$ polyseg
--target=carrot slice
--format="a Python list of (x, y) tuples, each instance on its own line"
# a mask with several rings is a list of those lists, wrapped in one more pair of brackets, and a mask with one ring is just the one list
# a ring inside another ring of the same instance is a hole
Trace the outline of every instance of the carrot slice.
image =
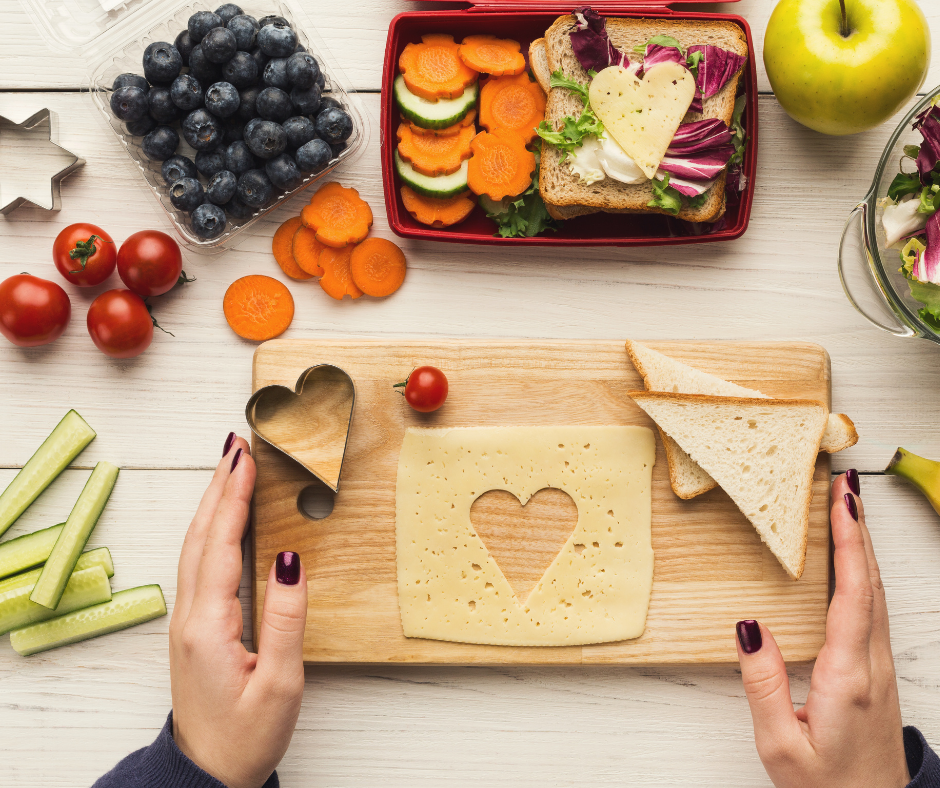
[(293, 256), (298, 266), (310, 276), (322, 276), (324, 272), (319, 263), (319, 256), (325, 246), (316, 239), (315, 231), (305, 226), (301, 225), (294, 235), (292, 241)]
[(226, 291), (223, 302), (223, 310), (227, 321), (235, 333), (248, 340), (259, 341), (269, 340), (282, 334), (291, 324), (294, 314), (294, 303), (290, 291), (282, 282), (264, 275), (250, 275), (241, 278), (232, 283)]
[(350, 270), (353, 282), (366, 295), (377, 297), (389, 296), (400, 288), (405, 278), (407, 266), (405, 257), (401, 249), (391, 241), (381, 238), (368, 238), (353, 248), (350, 259)]
[(425, 34), (420, 44), (410, 43), (405, 47), (399, 59), (399, 69), (409, 90), (416, 95), (431, 101), (436, 101), (442, 98), (454, 98), (460, 95), (468, 85), (473, 84), (478, 78), (477, 72), (465, 65), (458, 55), (458, 46), (451, 35), (439, 34)]
[(523, 73), (516, 76), (491, 78), (482, 86), (480, 102), (480, 124), (492, 132), (499, 128), (515, 131), (522, 136), (527, 145), (536, 137), (536, 128), (545, 117), (546, 96), (538, 84), (530, 80), (528, 74)]
[(499, 39), (491, 35), (472, 35), (464, 38), (458, 50), (458, 56), (467, 66), (476, 71), (496, 76), (521, 74), (525, 69), (525, 59), (520, 51), (521, 47), (518, 41), (507, 39)]
[(406, 209), (417, 222), (436, 228), (442, 228), (454, 225), (466, 219), (475, 206), (475, 202), (466, 192), (449, 198), (434, 198), (420, 195), (407, 186), (401, 186), (401, 193), (402, 199)]
[(368, 204), (360, 198), (357, 189), (347, 188), (336, 182), (330, 182), (320, 187), (307, 206), (302, 209), (301, 218), (304, 225), (313, 229), (317, 240), (324, 245), (337, 248), (356, 243), (365, 238), (373, 222), (373, 214)]
[(357, 286), (352, 277), (350, 269), (350, 259), (355, 247), (351, 245), (341, 248), (325, 247), (320, 256), (320, 266), (325, 271), (319, 282), (324, 291), (334, 299), (341, 300), (345, 294), (354, 299), (360, 297), (363, 293)]
[(459, 122), (449, 127), (442, 129), (431, 129), (423, 128), (403, 119), (402, 122), (407, 122), (415, 134), (427, 136), (449, 136), (457, 134), (465, 127), (472, 126), (476, 118), (477, 112), (476, 107), (472, 107), (467, 113)]
[(536, 167), (534, 154), (526, 148), (523, 138), (513, 131), (498, 128), (493, 132), (480, 132), (471, 143), (473, 155), (469, 161), (468, 174), (468, 186), (476, 195), (485, 195), (496, 201), (508, 196), (513, 198), (526, 190), (532, 181), (532, 175)]
[(459, 170), (463, 161), (471, 156), (470, 144), (476, 130), (471, 126), (464, 127), (459, 134), (448, 136), (415, 135), (407, 124), (400, 124), (397, 134), (399, 140), (398, 151), (402, 159), (411, 163), (413, 169), (419, 173), (432, 177), (451, 174)]
[(283, 223), (275, 233), (272, 243), (272, 250), (276, 261), (284, 273), (293, 279), (302, 280), (311, 279), (312, 275), (300, 267), (293, 255), (292, 248), (292, 243), (295, 233), (302, 225), (300, 217), (292, 217)]

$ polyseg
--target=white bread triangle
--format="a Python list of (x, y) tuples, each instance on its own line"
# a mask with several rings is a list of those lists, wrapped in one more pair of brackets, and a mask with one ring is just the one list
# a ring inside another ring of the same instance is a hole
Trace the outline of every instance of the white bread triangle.
[[(769, 398), (761, 392), (743, 387), (702, 371), (629, 339), (626, 343), (627, 352), (636, 368), (643, 378), (647, 390), (754, 398)], [(673, 439), (660, 428), (660, 432), (666, 451), (672, 488), (679, 498), (689, 499), (713, 489), (717, 483), (690, 458)], [(851, 446), (858, 442), (858, 434), (851, 419), (846, 414), (831, 414), (819, 450), (832, 454)]]
[(760, 399), (642, 391), (628, 393), (660, 428), (674, 438), (681, 448), (719, 484), (754, 526), (760, 536), (793, 579), (799, 579), (804, 569), (815, 462), (828, 417), (828, 409), (822, 403), (806, 400)]

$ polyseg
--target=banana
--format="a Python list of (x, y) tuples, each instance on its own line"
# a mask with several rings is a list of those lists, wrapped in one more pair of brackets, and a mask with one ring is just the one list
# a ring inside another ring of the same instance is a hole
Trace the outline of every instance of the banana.
[(940, 514), (940, 462), (923, 458), (899, 447), (885, 470), (886, 473), (898, 476), (905, 479), (917, 488), (927, 499), (936, 511)]

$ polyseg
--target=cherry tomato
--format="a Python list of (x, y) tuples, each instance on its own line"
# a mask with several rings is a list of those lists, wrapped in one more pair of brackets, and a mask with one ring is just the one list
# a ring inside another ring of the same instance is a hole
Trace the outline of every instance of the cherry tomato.
[(395, 388), (404, 387), (404, 398), (414, 410), (424, 413), (432, 412), (440, 408), (445, 402), (448, 392), (448, 383), (446, 377), (439, 369), (429, 366), (422, 366), (413, 370), (404, 383), (397, 384)]
[(130, 358), (138, 356), (148, 348), (153, 338), (153, 323), (144, 301), (137, 295), (128, 290), (114, 289), (101, 294), (92, 302), (87, 315), (87, 325), (89, 333), (96, 346), (104, 353), (113, 358)]
[(111, 236), (97, 226), (86, 223), (71, 224), (62, 230), (56, 238), (53, 247), (53, 260), (60, 273), (71, 283), (81, 287), (85, 287), (97, 285), (106, 280), (113, 272), (116, 264), (117, 248)]
[(182, 271), (182, 256), (178, 245), (175, 240), (168, 235), (158, 231), (140, 231), (128, 237), (121, 246), (117, 254), (117, 266), (120, 277), (126, 286), (133, 292), (142, 297), (163, 295), (176, 285)]
[(65, 291), (57, 283), (26, 274), (19, 274), (0, 282), (0, 331), (10, 342), (21, 347), (33, 347), (48, 344), (59, 338), (69, 323), (71, 312), (70, 300)]

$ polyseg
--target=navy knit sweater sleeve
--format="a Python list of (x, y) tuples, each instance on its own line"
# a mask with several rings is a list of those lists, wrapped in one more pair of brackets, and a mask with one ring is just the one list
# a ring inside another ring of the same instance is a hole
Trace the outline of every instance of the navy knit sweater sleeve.
[(912, 778), (907, 788), (940, 788), (940, 760), (926, 742), (920, 731), (913, 727), (909, 726), (903, 729), (905, 751), (909, 772)]
[[(132, 753), (121, 761), (109, 772), (96, 781), (93, 788), (227, 788), (224, 784), (203, 770), (180, 751), (172, 736), (172, 711), (163, 728), (153, 744)], [(278, 778), (274, 771), (261, 788), (279, 788)]]

